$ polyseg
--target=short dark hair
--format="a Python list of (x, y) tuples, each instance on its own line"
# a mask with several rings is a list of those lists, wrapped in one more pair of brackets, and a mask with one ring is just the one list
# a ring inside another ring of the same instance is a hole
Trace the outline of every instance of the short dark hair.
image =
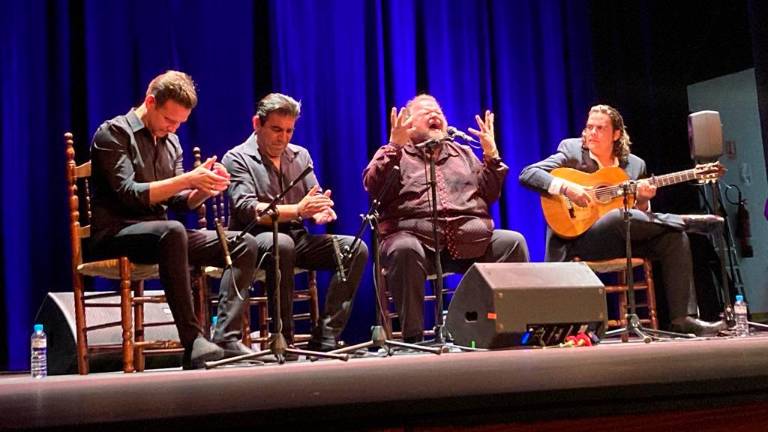
[(162, 106), (166, 101), (171, 100), (188, 109), (193, 109), (197, 104), (198, 100), (196, 92), (195, 84), (191, 77), (187, 74), (179, 71), (169, 70), (153, 79), (148, 86), (146, 95), (153, 95), (158, 106)]
[(260, 100), (258, 104), (256, 114), (259, 118), (262, 125), (267, 121), (268, 115), (274, 112), (296, 118), (300, 117), (301, 106), (300, 102), (289, 96), (279, 93), (271, 93)]

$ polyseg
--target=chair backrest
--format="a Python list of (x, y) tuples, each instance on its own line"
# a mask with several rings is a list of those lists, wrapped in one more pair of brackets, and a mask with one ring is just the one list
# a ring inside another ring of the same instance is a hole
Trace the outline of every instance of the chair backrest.
[[(76, 164), (73, 134), (68, 132), (64, 134), (66, 148), (68, 191), (68, 199), (70, 210), (70, 231), (73, 268), (83, 263), (82, 249), (82, 241), (90, 237), (91, 206), (90, 201), (89, 179), (91, 175), (91, 160), (80, 165)], [(79, 184), (83, 187), (81, 192)]]

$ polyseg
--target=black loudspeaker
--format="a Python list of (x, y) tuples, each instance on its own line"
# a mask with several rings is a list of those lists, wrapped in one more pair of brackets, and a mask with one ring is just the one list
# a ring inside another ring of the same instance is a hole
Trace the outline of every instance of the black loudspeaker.
[(722, 126), (719, 112), (715, 111), (699, 111), (688, 116), (688, 124), (689, 142), (691, 157), (696, 162), (703, 163), (716, 161), (723, 153), (723, 141)]
[(604, 285), (585, 263), (499, 263), (475, 264), (467, 271), (459, 284), (451, 301), (446, 320), (446, 328), (456, 344), (481, 348), (500, 348), (516, 346), (549, 346), (564, 342), (567, 336), (574, 335), (581, 331), (601, 337), (605, 329), (607, 317), (607, 309)]
[[(47, 359), (49, 375), (53, 375), (77, 373), (75, 320), (73, 292), (50, 292), (43, 302), (34, 321), (43, 325), (48, 339)], [(90, 372), (122, 371), (122, 352), (90, 353)], [(109, 322), (120, 322), (120, 307), (113, 308), (86, 308), (86, 320), (88, 327)], [(122, 344), (121, 327), (117, 326), (92, 331), (88, 333), (89, 344)], [(173, 322), (173, 317), (167, 303), (149, 303), (144, 305), (145, 323), (158, 322)], [(180, 367), (181, 363), (181, 353), (146, 356), (146, 368)], [(174, 324), (145, 328), (145, 340), (178, 340), (178, 333)], [(111, 302), (119, 304), (119, 297), (99, 299), (100, 302)], [(145, 291), (147, 295), (161, 294), (161, 292)]]

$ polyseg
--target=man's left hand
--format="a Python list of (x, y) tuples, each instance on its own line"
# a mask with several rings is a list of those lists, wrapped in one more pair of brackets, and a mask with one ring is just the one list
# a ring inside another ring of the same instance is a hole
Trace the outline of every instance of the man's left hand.
[(655, 197), (656, 193), (657, 187), (645, 180), (637, 181), (636, 197), (637, 207), (641, 208), (645, 208), (647, 203), (653, 198)]
[(494, 122), (494, 114), (489, 110), (485, 111), (484, 119), (478, 115), (474, 116), (480, 130), (478, 130), (471, 128), (468, 129), (471, 133), (477, 136), (482, 146), (484, 156), (491, 157), (498, 157), (498, 152), (495, 141)]

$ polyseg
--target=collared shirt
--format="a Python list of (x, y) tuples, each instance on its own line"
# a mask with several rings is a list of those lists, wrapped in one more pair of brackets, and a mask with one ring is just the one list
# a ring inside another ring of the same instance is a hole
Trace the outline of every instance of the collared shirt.
[[(230, 229), (240, 230), (246, 227), (256, 216), (255, 208), (258, 203), (270, 203), (287, 185), (301, 174), (307, 166), (314, 166), (309, 152), (301, 146), (289, 144), (281, 155), (280, 169), (278, 170), (269, 158), (263, 156), (258, 147), (257, 136), (253, 133), (245, 142), (227, 152), (221, 161), (231, 176), (229, 192), (232, 205), (231, 212)], [(310, 172), (307, 176), (288, 191), (279, 204), (296, 204), (318, 183), (314, 172)], [(280, 224), (280, 230), (284, 232), (289, 229), (302, 227), (299, 220)], [(270, 228), (258, 225), (254, 231), (264, 231)]]
[(91, 183), (92, 208), (93, 212), (92, 225), (92, 232), (95, 242), (113, 235), (125, 227), (138, 222), (167, 219), (167, 209), (188, 210), (187, 199), (189, 191), (185, 191), (174, 196), (162, 203), (150, 204), (149, 195), (149, 186), (151, 182), (171, 178), (183, 173), (182, 152), (178, 137), (172, 133), (162, 138), (155, 139), (132, 109), (127, 114), (116, 117), (103, 123), (95, 132), (91, 147), (92, 172)]
[[(444, 142), (435, 164), (437, 193), (438, 235), (441, 248), (447, 248), (453, 258), (472, 258), (482, 255), (489, 244), (494, 225), (489, 213), (489, 206), (498, 199), (508, 167), (498, 158), (481, 162), (469, 147), (452, 142)], [(400, 149), (388, 143), (379, 149), (364, 172), (364, 186), (374, 199), (378, 197), (395, 165), (400, 168), (399, 178), (381, 199), (382, 204), (379, 226), (384, 237), (399, 231), (406, 231), (414, 235), (427, 247), (433, 250), (431, 193), (428, 186), (429, 172), (429, 162), (425, 153), (409, 144)]]

